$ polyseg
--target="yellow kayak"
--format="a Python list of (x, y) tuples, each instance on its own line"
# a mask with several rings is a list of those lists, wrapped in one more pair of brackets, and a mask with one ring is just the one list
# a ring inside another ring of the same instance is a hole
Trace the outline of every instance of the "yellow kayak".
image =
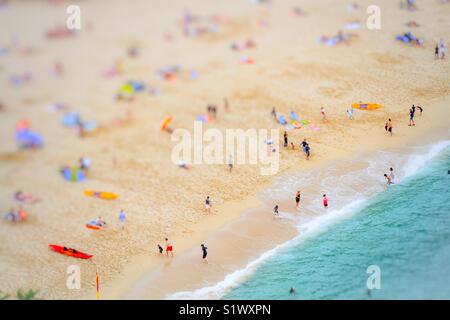
[(355, 103), (351, 105), (354, 109), (367, 110), (375, 110), (381, 108), (381, 105), (373, 103)]
[(113, 200), (118, 198), (118, 195), (114, 194), (114, 193), (98, 191), (90, 190), (85, 190), (84, 193), (87, 196), (94, 197), (107, 200)]

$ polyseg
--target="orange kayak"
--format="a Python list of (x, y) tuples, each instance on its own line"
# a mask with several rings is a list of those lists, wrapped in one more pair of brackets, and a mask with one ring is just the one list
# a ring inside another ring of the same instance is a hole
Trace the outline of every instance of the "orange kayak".
[(76, 258), (85, 259), (89, 259), (94, 256), (93, 255), (85, 254), (87, 253), (80, 252), (74, 249), (65, 247), (62, 246), (49, 244), (49, 248), (54, 251), (58, 253), (62, 254)]

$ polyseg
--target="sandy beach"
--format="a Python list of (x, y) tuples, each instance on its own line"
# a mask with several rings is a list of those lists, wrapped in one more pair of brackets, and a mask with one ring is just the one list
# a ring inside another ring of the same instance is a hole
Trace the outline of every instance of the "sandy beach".
[[(265, 252), (294, 237), (298, 231), (287, 218), (273, 219), (274, 200), (260, 195), (278, 178), (331, 166), (337, 161), (366, 157), (379, 150), (393, 150), (420, 142), (430, 141), (450, 127), (450, 62), (434, 58), (434, 47), (441, 37), (448, 44), (450, 40), (450, 3), (418, 1), (418, 11), (401, 10), (396, 1), (376, 1), (381, 9), (381, 30), (367, 30), (365, 8), (374, 1), (357, 1), (359, 9), (349, 10), (349, 1), (274, 1), (257, 5), (241, 0), (209, 2), (205, 0), (183, 1), (80, 1), (82, 27), (76, 35), (49, 40), (45, 33), (56, 26), (65, 26), (67, 2), (36, 1), (32, 2), (9, 1), (0, 10), (0, 49), (0, 81), (0, 199), (2, 214), (17, 206), (12, 197), (19, 189), (41, 200), (33, 204), (23, 204), (29, 218), (19, 224), (0, 221), (0, 292), (14, 292), (20, 288), (36, 288), (43, 299), (95, 299), (95, 271), (99, 273), (102, 299), (161, 299), (180, 291), (189, 291), (219, 282)], [(311, 124), (287, 132), (297, 150), (280, 149), (280, 165), (277, 175), (261, 176), (259, 165), (236, 165), (230, 174), (226, 165), (194, 164), (190, 170), (183, 170), (170, 160), (175, 143), (169, 134), (160, 130), (161, 123), (169, 116), (173, 117), (171, 128), (192, 130), (197, 116), (205, 114), (208, 103), (218, 105), (217, 120), (204, 124), (204, 128), (231, 129), (280, 129), (280, 147), (284, 129), (270, 114), (272, 108), (285, 115), (294, 110)], [(19, 151), (14, 136), (16, 123), (25, 117), (44, 140), (43, 149)], [(83, 118), (97, 122), (97, 129), (80, 139), (75, 129), (62, 126), (61, 119), (66, 111), (79, 112)], [(76, 165), (81, 156), (89, 157), (92, 163), (85, 181), (77, 183), (64, 180), (58, 170), (64, 165)], [(131, 101), (118, 101), (113, 98), (124, 83), (131, 80), (143, 82), (157, 91), (136, 93)], [(182, 22), (185, 10), (196, 16), (200, 25), (215, 26), (214, 32), (188, 36), (183, 35)], [(94, 255), (90, 260), (73, 259), (49, 251), (48, 244), (64, 245)], [(340, 30), (355, 35), (348, 44), (328, 46), (316, 41), (323, 35), (334, 36)], [(69, 290), (66, 285), (67, 269), (71, 264), (81, 267), (81, 290)], [(348, 119), (346, 110), (359, 101), (378, 103), (383, 107), (373, 111), (355, 110), (354, 119)], [(168, 65), (180, 65), (182, 70), (172, 80), (158, 78), (156, 70)], [(426, 41), (418, 47), (396, 41), (395, 36), (409, 31)], [(110, 201), (84, 196), (85, 189), (108, 191), (120, 196)], [(85, 229), (85, 223), (101, 215), (109, 225), (103, 231)], [(168, 258), (158, 253), (157, 244), (163, 245), (167, 236), (174, 246), (175, 258)], [(408, 126), (408, 111), (412, 104), (424, 107), (423, 115), (417, 115), (415, 127)], [(256, 43), (254, 48), (237, 51), (229, 49), (233, 42), (242, 42), (250, 38)], [(311, 143), (312, 155), (307, 161), (298, 144), (305, 138)], [(208, 264), (201, 261), (200, 243), (207, 243), (209, 250)], [(391, 117), (395, 126), (393, 137), (386, 134), (383, 124)], [(117, 217), (122, 208), (128, 213), (125, 228), (121, 229)], [(204, 211), (203, 202), (209, 194), (214, 204), (210, 213)], [(11, 77), (31, 73), (31, 80), (12, 83)], [(104, 76), (119, 60), (123, 71)], [(283, 211), (296, 210), (293, 203), (279, 202)], [(362, 25), (357, 30), (347, 30), (344, 25), (357, 21)], [(292, 8), (301, 6), (305, 16), (292, 15)], [(54, 63), (61, 62), (63, 73), (54, 75)], [(310, 199), (320, 202), (323, 189)], [(130, 46), (138, 49), (138, 56), (129, 55)], [(66, 110), (49, 109), (56, 104), (63, 104)], [(325, 107), (327, 119), (323, 120), (319, 110)], [(420, 27), (405, 26), (413, 19)], [(228, 99), (229, 109), (224, 109), (224, 98)], [(250, 57), (255, 63), (241, 63)], [(380, 184), (385, 182), (380, 171)]]

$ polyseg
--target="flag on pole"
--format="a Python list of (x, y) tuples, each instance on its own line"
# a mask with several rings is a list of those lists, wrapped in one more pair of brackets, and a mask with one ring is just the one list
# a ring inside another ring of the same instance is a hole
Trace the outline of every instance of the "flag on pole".
[(99, 286), (99, 282), (98, 271), (96, 271), (96, 299), (99, 300), (100, 298)]

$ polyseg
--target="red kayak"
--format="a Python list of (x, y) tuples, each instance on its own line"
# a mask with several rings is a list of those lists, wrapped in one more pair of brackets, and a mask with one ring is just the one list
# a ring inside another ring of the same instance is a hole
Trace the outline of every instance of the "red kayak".
[(52, 250), (61, 254), (68, 255), (66, 256), (71, 256), (77, 258), (84, 259), (88, 259), (92, 257), (93, 257), (93, 255), (85, 254), (87, 253), (80, 252), (74, 249), (61, 246), (55, 245), (50, 244), (49, 246), (51, 250)]

